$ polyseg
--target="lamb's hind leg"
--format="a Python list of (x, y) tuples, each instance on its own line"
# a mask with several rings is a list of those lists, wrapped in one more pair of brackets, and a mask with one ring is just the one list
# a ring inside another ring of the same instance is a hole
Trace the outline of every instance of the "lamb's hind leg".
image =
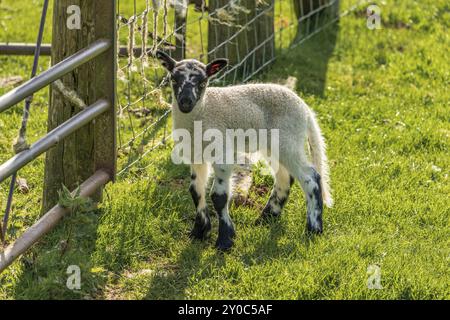
[(281, 214), (282, 210), (288, 199), (291, 187), (295, 179), (289, 174), (289, 171), (284, 167), (279, 164), (274, 176), (275, 179), (273, 188), (269, 199), (266, 205), (263, 210), (261, 215), (256, 222), (258, 224), (265, 222), (273, 218), (278, 218)]
[(313, 233), (322, 233), (323, 229), (323, 221), (322, 217), (323, 209), (323, 202), (321, 186), (321, 178), (319, 174), (314, 167), (310, 166), (304, 169), (303, 178), (300, 182), (307, 198), (307, 231)]
[(315, 169), (304, 157), (299, 156), (295, 158), (295, 160), (291, 161), (288, 167), (291, 174), (299, 180), (305, 195), (307, 204), (307, 231), (313, 233), (322, 233), (323, 229), (322, 213), (323, 211), (323, 203), (321, 185), (321, 178), (319, 174)]
[(208, 236), (211, 230), (211, 226), (210, 217), (206, 203), (206, 189), (208, 174), (208, 168), (206, 164), (191, 165), (191, 182), (189, 190), (192, 196), (193, 201), (196, 208), (196, 216), (194, 225), (193, 229), (189, 235), (193, 238), (203, 240)]
[(231, 196), (230, 183), (230, 179), (232, 172), (233, 165), (214, 165), (215, 178), (213, 184), (211, 195), (212, 201), (219, 218), (219, 229), (218, 238), (216, 242), (216, 247), (220, 250), (224, 251), (228, 250), (232, 247), (235, 234), (234, 227), (230, 216), (228, 207)]

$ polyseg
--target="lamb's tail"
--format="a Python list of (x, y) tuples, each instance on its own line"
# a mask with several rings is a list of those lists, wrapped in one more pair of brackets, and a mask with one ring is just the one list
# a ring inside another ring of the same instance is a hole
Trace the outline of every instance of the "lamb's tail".
[(321, 187), (322, 191), (323, 201), (327, 207), (332, 207), (333, 201), (329, 184), (329, 169), (328, 162), (326, 154), (326, 145), (319, 126), (313, 111), (311, 111), (308, 121), (308, 141), (310, 146), (313, 164), (316, 169), (321, 177)]

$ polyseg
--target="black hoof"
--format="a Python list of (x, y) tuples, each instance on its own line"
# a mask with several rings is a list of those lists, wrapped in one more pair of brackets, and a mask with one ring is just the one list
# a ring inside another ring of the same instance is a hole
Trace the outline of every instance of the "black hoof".
[(217, 240), (215, 245), (217, 250), (221, 251), (222, 252), (226, 252), (230, 251), (233, 246), (234, 242), (232, 238), (228, 238), (228, 239)]
[(192, 239), (204, 240), (207, 239), (210, 234), (211, 228), (211, 223), (209, 219), (204, 223), (199, 223), (196, 219), (196, 221), (192, 230), (189, 235)]
[(232, 223), (228, 224), (221, 223), (223, 224), (219, 224), (219, 235), (215, 245), (218, 250), (224, 252), (229, 251), (232, 247), (234, 243), (233, 239), (234, 239), (236, 234), (235, 232), (234, 225), (233, 227)]
[(255, 220), (254, 224), (258, 226), (271, 224), (272, 223), (280, 220), (281, 215), (279, 214), (267, 214), (263, 213)]
[(322, 220), (321, 222), (320, 220), (313, 224), (309, 219), (308, 219), (306, 227), (307, 231), (307, 233), (312, 234), (322, 234), (323, 232)]

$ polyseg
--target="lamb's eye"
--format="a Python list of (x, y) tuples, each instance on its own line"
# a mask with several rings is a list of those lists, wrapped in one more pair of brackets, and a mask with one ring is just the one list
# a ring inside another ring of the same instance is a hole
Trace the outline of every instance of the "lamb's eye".
[(201, 84), (200, 82), (200, 88), (205, 88), (206, 86), (206, 82), (202, 82)]

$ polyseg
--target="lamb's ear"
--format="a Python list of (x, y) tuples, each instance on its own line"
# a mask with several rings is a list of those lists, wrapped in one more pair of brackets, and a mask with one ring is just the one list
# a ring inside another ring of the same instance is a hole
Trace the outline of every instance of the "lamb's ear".
[(206, 72), (209, 78), (210, 77), (214, 75), (220, 71), (225, 67), (227, 66), (229, 60), (221, 58), (220, 59), (216, 59), (209, 63), (206, 67)]
[(155, 55), (156, 57), (166, 69), (170, 72), (173, 70), (176, 64), (176, 61), (167, 54), (164, 52), (160, 50), (157, 50)]

